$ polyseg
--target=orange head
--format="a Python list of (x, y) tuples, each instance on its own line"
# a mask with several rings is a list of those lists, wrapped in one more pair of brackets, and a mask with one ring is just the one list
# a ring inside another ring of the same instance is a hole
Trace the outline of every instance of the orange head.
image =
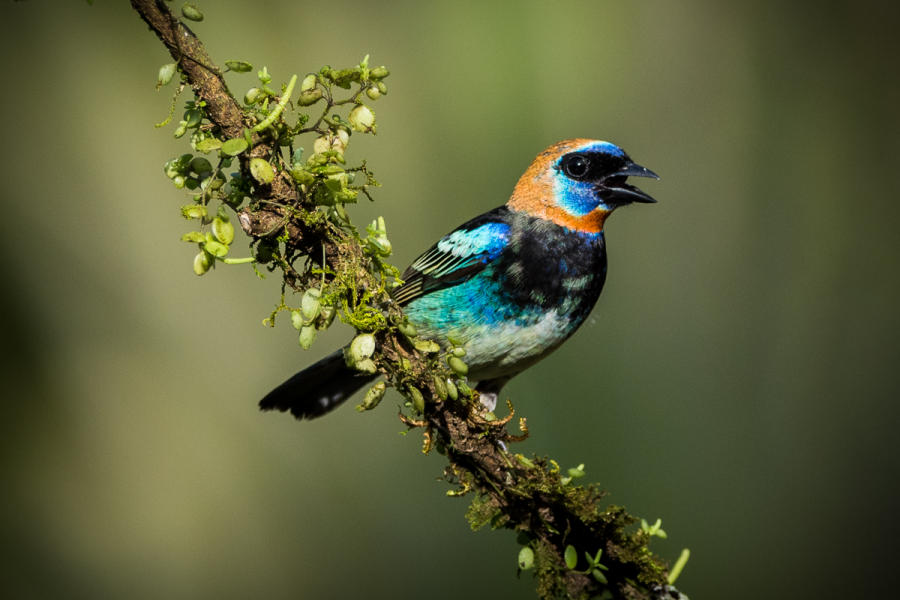
[(571, 139), (554, 144), (539, 154), (519, 180), (507, 205), (511, 209), (549, 220), (571, 230), (588, 233), (600, 233), (606, 218), (616, 207), (635, 202), (656, 202), (653, 198), (625, 181), (628, 176), (659, 178), (655, 173), (633, 162), (621, 148), (608, 142), (585, 139)]

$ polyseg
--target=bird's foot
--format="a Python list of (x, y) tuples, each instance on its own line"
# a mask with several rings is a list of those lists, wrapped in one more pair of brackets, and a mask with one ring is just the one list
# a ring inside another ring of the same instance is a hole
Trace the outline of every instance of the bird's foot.
[(497, 398), (497, 393), (489, 393), (479, 392), (479, 398), (481, 405), (481, 410), (475, 408), (470, 412), (469, 419), (475, 424), (491, 432), (495, 442), (503, 452), (508, 452), (506, 441), (512, 442), (524, 440), (527, 436), (527, 428), (524, 428), (524, 419), (520, 419), (520, 428), (526, 434), (522, 436), (514, 435), (505, 430), (505, 426), (514, 418), (515, 410), (511, 402), (507, 399), (508, 415), (498, 420), (492, 411), (496, 408)]

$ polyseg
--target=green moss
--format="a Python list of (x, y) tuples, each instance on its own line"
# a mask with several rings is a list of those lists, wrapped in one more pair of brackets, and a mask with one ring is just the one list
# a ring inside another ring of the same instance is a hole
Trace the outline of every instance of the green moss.
[(473, 531), (479, 530), (499, 517), (501, 513), (490, 497), (482, 494), (476, 494), (472, 500), (466, 514), (466, 518), (470, 525)]

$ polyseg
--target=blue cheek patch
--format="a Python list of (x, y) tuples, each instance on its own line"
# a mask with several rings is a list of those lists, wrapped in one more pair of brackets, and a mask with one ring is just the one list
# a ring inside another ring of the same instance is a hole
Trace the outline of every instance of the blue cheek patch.
[(560, 172), (556, 170), (553, 191), (556, 203), (573, 216), (580, 217), (588, 214), (599, 206), (600, 200), (593, 189), (593, 185), (587, 182), (579, 182), (571, 180)]

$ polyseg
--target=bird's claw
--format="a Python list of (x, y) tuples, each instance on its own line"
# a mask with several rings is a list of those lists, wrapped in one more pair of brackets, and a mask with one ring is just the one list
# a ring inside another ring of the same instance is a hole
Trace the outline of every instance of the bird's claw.
[[(507, 398), (507, 406), (509, 410), (509, 414), (501, 419), (494, 418), (490, 419), (482, 417), (483, 410), (478, 410), (478, 406), (484, 407), (479, 403), (472, 405), (475, 407), (470, 413), (469, 417), (472, 422), (480, 426), (492, 428), (503, 428), (509, 423), (515, 414), (514, 408), (510, 400)], [(483, 413), (486, 414), (493, 414), (492, 412), (490, 413)]]

